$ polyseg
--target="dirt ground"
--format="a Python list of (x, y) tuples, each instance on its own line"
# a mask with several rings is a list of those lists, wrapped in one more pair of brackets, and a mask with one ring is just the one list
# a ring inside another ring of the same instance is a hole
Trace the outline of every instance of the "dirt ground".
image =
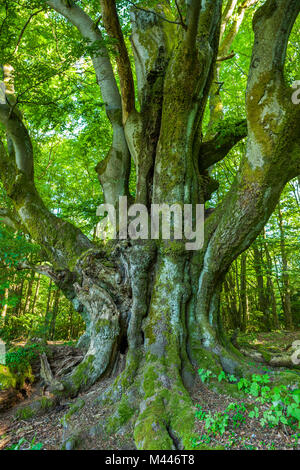
[[(62, 423), (62, 418), (68, 411), (71, 405), (77, 402), (78, 398), (71, 400), (65, 400), (42, 416), (37, 416), (25, 421), (15, 417), (18, 408), (26, 406), (42, 394), (41, 384), (37, 383), (28, 392), (28, 397), (11, 408), (0, 414), (0, 450), (4, 450), (19, 442), (23, 437), (26, 441), (21, 448), (26, 448), (34, 439), (36, 443), (42, 443), (43, 450), (51, 450), (60, 449), (62, 442), (65, 438), (66, 431)], [(208, 438), (204, 426), (204, 422), (196, 418), (195, 423), (195, 429), (199, 439), (198, 443), (204, 443), (210, 447), (221, 446), (226, 449), (268, 450), (279, 449), (283, 450), (294, 449), (300, 450), (300, 446), (294, 437), (297, 432), (282, 424), (273, 428), (268, 427), (262, 428), (258, 419), (246, 419), (237, 429), (230, 426), (223, 436)], [(80, 395), (86, 405), (74, 415), (70, 426), (75, 429), (84, 429), (105, 421), (109, 417), (111, 410), (95, 404), (95, 399), (111, 384), (112, 380), (108, 379), (95, 385), (86, 393)], [(223, 412), (230, 403), (244, 403), (248, 408), (255, 403), (255, 399), (248, 396), (243, 399), (239, 399), (213, 391), (197, 377), (192, 393), (192, 399), (196, 409), (197, 405), (202, 407), (203, 411), (212, 413)], [(109, 436), (103, 433), (91, 436), (85, 444), (85, 449), (106, 450), (128, 450), (135, 449), (134, 443), (128, 432), (121, 434)], [(283, 350), (292, 342), (300, 338), (300, 333), (285, 333), (258, 333), (253, 336), (253, 347), (258, 342), (267, 347), (275, 346), (279, 350)], [(248, 334), (247, 341), (251, 343), (251, 339)]]
[[(67, 400), (63, 401), (56, 407), (43, 416), (35, 417), (29, 420), (20, 420), (15, 418), (17, 409), (30, 404), (35, 399), (40, 396), (42, 391), (37, 384), (33, 389), (30, 397), (4, 413), (0, 417), (0, 450), (7, 448), (19, 442), (20, 438), (25, 438), (30, 443), (34, 438), (36, 443), (43, 443), (43, 450), (55, 450), (60, 449), (63, 440), (65, 431), (61, 421), (63, 417), (68, 411), (71, 405), (77, 402), (78, 398), (71, 400)], [(88, 393), (79, 395), (85, 402), (84, 408), (76, 413), (76, 428), (84, 429), (97, 424), (109, 416), (109, 410), (96, 406), (94, 402), (104, 389), (110, 385), (111, 381), (107, 380), (89, 389)], [(133, 441), (130, 443), (122, 441), (120, 436), (104, 436), (99, 435), (96, 439), (89, 439), (88, 445), (88, 449), (105, 450), (113, 449), (117, 450), (126, 449), (130, 450), (135, 448)]]

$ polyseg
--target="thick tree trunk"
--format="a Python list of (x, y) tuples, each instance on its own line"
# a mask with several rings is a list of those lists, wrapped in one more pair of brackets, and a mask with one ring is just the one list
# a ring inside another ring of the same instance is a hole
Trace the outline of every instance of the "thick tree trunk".
[[(223, 332), (219, 316), (219, 299), (221, 286), (219, 282), (205, 295), (199, 293), (194, 281), (198, 274), (195, 255), (185, 250), (173, 250), (165, 246), (157, 247), (156, 243), (139, 241), (116, 245), (112, 255), (112, 264), (107, 268), (105, 259), (96, 254), (87, 255), (78, 266), (83, 282), (75, 287), (76, 294), (73, 303), (86, 319), (87, 331), (79, 343), (87, 349), (84, 361), (60, 382), (63, 388), (56, 393), (75, 396), (81, 390), (88, 388), (101, 377), (113, 374), (118, 368), (120, 355), (126, 353), (126, 366), (113, 385), (102, 397), (104, 401), (121, 402), (111, 420), (114, 424), (109, 426), (110, 432), (121, 426), (121, 406), (126, 406), (135, 421), (135, 442), (139, 449), (164, 449), (189, 447), (193, 436), (194, 418), (192, 402), (187, 390), (193, 385), (196, 366), (242, 375), (248, 367), (242, 356), (230, 345)], [(204, 307), (202, 315), (198, 316), (199, 303)]]

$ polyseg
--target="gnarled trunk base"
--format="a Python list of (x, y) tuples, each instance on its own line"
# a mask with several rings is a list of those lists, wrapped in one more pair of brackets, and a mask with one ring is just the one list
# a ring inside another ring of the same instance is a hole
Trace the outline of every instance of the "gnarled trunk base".
[[(97, 401), (100, 406), (110, 403), (114, 410), (104, 427), (106, 432), (115, 432), (129, 423), (134, 426), (134, 437), (137, 448), (151, 450), (166, 449), (189, 449), (194, 436), (194, 426), (195, 412), (189, 390), (193, 385), (196, 367), (212, 370), (216, 375), (223, 370), (238, 377), (263, 371), (247, 362), (246, 358), (230, 344), (222, 330), (219, 319), (219, 284), (205, 296), (199, 297), (203, 290), (193, 291), (190, 255), (184, 251), (158, 250), (153, 242), (126, 243), (115, 247), (111, 263), (105, 265), (101, 254), (90, 253), (78, 264), (77, 269), (81, 274), (81, 282), (75, 285), (77, 303), (87, 321), (87, 330), (85, 336), (87, 353), (81, 364), (62, 380), (63, 390), (57, 390), (57, 395), (74, 396), (88, 388), (102, 377), (117, 375), (113, 384)], [(126, 354), (126, 364), (124, 370), (118, 374), (120, 354)], [(199, 303), (206, 305), (206, 310), (197, 318)]]

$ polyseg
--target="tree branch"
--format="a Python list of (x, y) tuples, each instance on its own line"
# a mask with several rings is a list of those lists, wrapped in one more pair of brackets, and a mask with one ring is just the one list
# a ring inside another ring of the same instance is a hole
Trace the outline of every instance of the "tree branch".
[(21, 31), (15, 48), (14, 53), (15, 55), (18, 51), (18, 49), (24, 34), (26, 30), (26, 29), (30, 23), (33, 18), (37, 15), (43, 11), (45, 10), (41, 9), (31, 14), (28, 19), (25, 23)]
[(116, 41), (116, 48), (118, 53), (116, 59), (120, 81), (122, 100), (123, 120), (125, 123), (129, 115), (135, 108), (135, 96), (133, 76), (129, 56), (122, 32), (116, 7), (115, 0), (100, 0), (103, 23), (109, 37)]
[(21, 221), (20, 219), (15, 212), (7, 208), (1, 208), (0, 206), (0, 222), (11, 228), (15, 231), (19, 230), (21, 225)]
[(56, 266), (66, 268), (73, 267), (79, 257), (93, 245), (81, 231), (70, 223), (57, 217), (46, 208), (34, 184), (33, 169), (33, 154), (31, 141), (28, 132), (21, 119), (15, 112), (11, 112), (10, 105), (0, 105), (0, 120), (9, 134), (8, 145), (10, 149), (11, 140), (14, 148), (7, 153), (1, 141), (0, 144), (0, 176), (7, 194), (11, 198), (17, 214), (26, 230), (37, 243), (44, 247), (48, 257)]
[[(285, 129), (285, 140), (290, 136), (290, 145), (294, 146), (299, 140), (299, 135), (296, 131), (298, 125), (300, 113), (299, 107), (292, 103), (290, 88), (286, 85), (283, 72), (288, 40), (294, 23), (300, 11), (300, 0), (268, 0), (256, 13), (253, 19), (253, 28), (255, 36), (246, 94), (246, 105), (249, 136), (247, 150), (247, 157), (249, 164), (253, 166), (270, 161), (272, 155), (276, 155), (278, 143), (278, 129)], [(259, 158), (256, 145), (256, 141), (264, 141), (264, 148), (269, 152), (263, 152)], [(292, 172), (294, 161), (290, 155), (289, 166)], [(284, 171), (288, 172), (288, 166)]]
[(114, 74), (107, 49), (103, 42), (102, 34), (91, 18), (78, 6), (73, 1), (69, 0), (67, 3), (62, 0), (47, 0), (47, 4), (71, 22), (79, 31), (83, 37), (89, 42), (91, 49), (91, 56), (99, 85), (101, 89), (102, 96), (105, 103), (108, 116), (112, 123), (117, 120), (119, 123), (121, 119), (121, 110), (122, 108), (120, 95)]
[[(200, 38), (206, 38), (210, 43), (214, 40), (217, 31), (217, 39), (219, 43), (220, 32), (220, 28), (222, 9), (222, 0), (205, 0), (205, 5), (200, 12), (199, 25), (198, 29)], [(215, 42), (213, 45), (213, 49), (215, 49)]]
[[(246, 12), (249, 7), (257, 3), (257, 0), (244, 0), (242, 4), (238, 6), (235, 16), (235, 18), (228, 32), (224, 38), (225, 30), (227, 23), (229, 19), (228, 16), (223, 30), (221, 26), (220, 42), (219, 53), (221, 56), (225, 56), (229, 51), (232, 44), (239, 30), (244, 18)], [(233, 2), (234, 8), (229, 11), (230, 15), (233, 13), (237, 2)]]
[[(185, 29), (187, 29), (187, 27), (183, 21), (179, 22), (170, 20), (164, 16), (162, 15), (161, 15), (155, 11), (140, 7), (136, 5), (133, 1), (129, 0), (128, 1), (135, 9), (148, 13), (152, 14), (156, 16), (164, 21), (169, 23), (172, 24), (176, 24), (181, 26)], [(181, 18), (182, 20), (182, 17)]]
[(0, 34), (2, 34), (2, 30), (4, 26), (6, 21), (7, 21), (9, 14), (9, 9), (8, 2), (9, 1), (5, 0), (5, 16), (0, 27)]
[(187, 26), (184, 21), (181, 11), (180, 7), (178, 3), (178, 0), (175, 0), (176, 9), (177, 9), (180, 20), (180, 24), (182, 25), (185, 30), (187, 30)]
[(269, 0), (255, 13), (253, 21), (253, 27), (255, 35), (255, 39), (252, 56), (249, 78), (250, 85), (254, 82), (260, 81), (260, 76), (262, 72), (266, 75), (269, 72), (277, 72), (282, 76), (285, 61), (288, 39), (295, 21), (300, 11), (300, 0)]
[(236, 53), (233, 51), (232, 53), (224, 57), (219, 57), (217, 58), (217, 62), (222, 62), (230, 59), (234, 57), (235, 57)]
[(73, 284), (75, 280), (75, 275), (68, 270), (56, 270), (52, 265), (48, 264), (34, 265), (26, 261), (18, 264), (17, 269), (20, 270), (30, 270), (47, 277), (53, 281), (64, 293), (69, 300), (73, 299), (75, 295)]
[(103, 41), (102, 35), (96, 23), (78, 6), (71, 0), (66, 1), (60, 0), (47, 0), (47, 4), (63, 16), (78, 29), (84, 39), (88, 41), (91, 47), (90, 53), (98, 82), (106, 108), (106, 112), (113, 128), (113, 139), (112, 146), (105, 160), (100, 162), (97, 166), (96, 169), (104, 193), (105, 201), (116, 206), (120, 196), (129, 194), (128, 186), (130, 170), (130, 155), (124, 132), (122, 117), (122, 102), (114, 73), (107, 49)]
[(187, 17), (187, 25), (186, 42), (188, 49), (192, 49), (195, 45), (196, 40), (197, 36), (199, 22), (201, 7), (201, 1), (197, 0), (190, 0)]
[[(234, 126), (231, 126), (231, 132), (224, 135), (222, 132), (218, 132), (215, 137), (211, 140), (204, 142), (200, 145), (199, 152), (199, 168), (200, 172), (201, 172), (207, 169), (224, 158), (235, 145), (241, 140), (247, 136), (247, 125), (246, 120), (244, 120), (234, 124)], [(226, 123), (222, 123), (224, 124), (224, 129), (226, 129)]]
[(15, 113), (9, 105), (5, 104), (0, 104), (0, 121), (6, 129), (13, 143), (15, 154), (15, 160), (17, 168), (25, 174), (29, 180), (33, 181), (34, 174), (33, 165), (33, 150), (31, 141), (27, 130), (19, 116)]
[[(214, 75), (215, 79), (210, 91), (210, 121), (208, 127), (208, 135), (212, 135), (214, 124), (223, 117), (223, 104), (220, 95), (220, 87), (216, 86), (220, 80), (220, 72), (223, 61), (230, 59), (236, 55), (233, 51), (229, 54), (230, 49), (243, 21), (247, 8), (256, 3), (257, 3), (257, 0), (245, 0), (241, 3), (238, 4), (237, 0), (228, 0), (222, 16), (220, 34), (218, 55), (219, 55), (215, 68)], [(230, 26), (229, 31), (225, 31), (232, 14), (235, 13), (233, 21)]]
[(223, 26), (226, 27), (226, 25), (232, 14), (238, 2), (238, 0), (227, 0), (227, 2), (222, 14), (222, 18), (221, 20)]

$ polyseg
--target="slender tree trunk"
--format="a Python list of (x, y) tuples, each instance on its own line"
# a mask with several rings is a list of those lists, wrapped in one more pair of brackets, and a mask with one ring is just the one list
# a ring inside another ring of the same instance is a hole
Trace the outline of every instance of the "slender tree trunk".
[(55, 292), (54, 297), (52, 312), (51, 320), (49, 328), (49, 339), (53, 341), (55, 336), (55, 333), (56, 319), (59, 312), (60, 291), (58, 288)]
[(234, 330), (241, 327), (241, 325), (237, 300), (236, 284), (234, 281), (231, 271), (230, 270), (226, 277), (225, 282), (225, 289), (227, 293), (229, 309), (229, 312), (230, 322)]
[(35, 292), (32, 303), (30, 307), (30, 310), (33, 315), (35, 314), (35, 308), (37, 300), (39, 293), (40, 287), (40, 283), (41, 275), (39, 274), (37, 279)]
[(46, 338), (48, 338), (49, 332), (49, 327), (51, 311), (52, 301), (53, 296), (52, 285), (52, 280), (49, 281), (46, 309), (45, 315), (44, 326), (45, 330)]
[(28, 286), (27, 287), (26, 299), (24, 305), (24, 309), (23, 311), (25, 315), (29, 310), (32, 295), (32, 291), (34, 283), (35, 274), (36, 273), (32, 272), (30, 277), (27, 281)]
[(262, 253), (256, 241), (253, 245), (254, 263), (254, 268), (256, 275), (257, 288), (258, 300), (258, 310), (262, 313), (263, 317), (263, 324), (265, 329), (268, 330), (270, 326), (269, 311), (269, 307), (267, 299), (265, 287), (264, 282), (264, 277), (263, 268), (264, 266), (262, 258)]
[(23, 277), (15, 292), (16, 297), (17, 295), (18, 300), (16, 305), (14, 309), (15, 311), (16, 316), (20, 316), (22, 311), (22, 301), (24, 285), (24, 279)]
[(4, 320), (5, 321), (6, 316), (8, 308), (8, 304), (9, 290), (7, 287), (4, 292), (4, 304), (2, 310), (1, 316)]
[(247, 253), (243, 253), (241, 256), (241, 271), (240, 276), (241, 280), (240, 291), (240, 310), (241, 326), (241, 330), (245, 332), (247, 327), (248, 313), (248, 306), (247, 283)]
[(285, 321), (285, 325), (288, 330), (293, 330), (293, 322), (291, 310), (291, 299), (289, 271), (285, 240), (285, 233), (281, 208), (280, 203), (278, 205), (278, 215), (280, 235), (281, 258), (282, 260), (282, 281), (283, 291), (282, 295), (283, 301), (283, 306)]
[(69, 313), (69, 332), (68, 337), (70, 341), (74, 336), (73, 331), (74, 333), (73, 316), (73, 308), (74, 308), (72, 304), (70, 304)]
[(267, 290), (271, 307), (272, 315), (273, 323), (272, 321), (273, 327), (274, 329), (278, 330), (279, 328), (279, 321), (277, 312), (277, 308), (275, 292), (274, 285), (272, 277), (272, 272), (273, 268), (272, 259), (269, 251), (267, 238), (266, 234), (264, 229), (264, 241), (265, 239), (264, 247), (266, 256), (267, 264)]

